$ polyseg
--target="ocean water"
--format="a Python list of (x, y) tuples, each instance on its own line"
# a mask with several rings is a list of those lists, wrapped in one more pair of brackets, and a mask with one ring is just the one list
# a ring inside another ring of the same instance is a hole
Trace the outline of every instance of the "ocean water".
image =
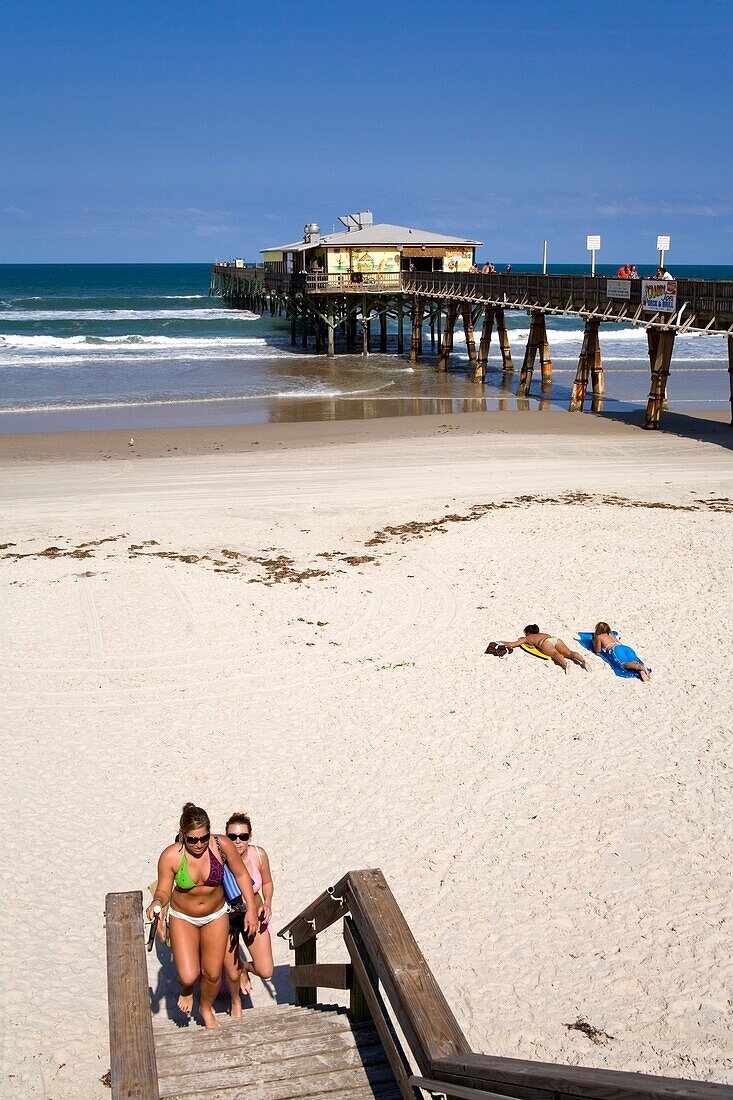
[[(427, 335), (425, 360), (413, 367), (396, 355), (396, 334), (390, 333), (390, 354), (338, 355), (335, 361), (291, 347), (289, 321), (226, 308), (220, 300), (209, 297), (209, 265), (108, 265), (0, 265), (0, 433), (23, 431), (344, 418), (515, 407), (516, 371), (510, 387), (504, 389), (495, 340), (491, 351), (486, 386), (478, 387), (468, 380), (465, 342), (458, 331), (449, 374), (437, 374)], [(670, 408), (728, 408), (727, 348), (721, 335), (688, 335), (676, 340), (668, 393)], [(644, 406), (650, 382), (645, 333), (634, 328), (608, 325), (600, 331), (606, 379), (606, 412)], [(552, 392), (540, 401), (538, 369), (528, 407), (566, 409), (583, 337), (580, 322), (555, 317), (547, 322), (554, 371)], [(528, 331), (526, 314), (509, 314), (508, 322), (515, 366), (520, 366)], [(673, 268), (678, 277), (733, 278), (733, 268)], [(583, 272), (581, 267), (552, 267), (555, 272)], [(538, 269), (515, 264), (514, 271)]]

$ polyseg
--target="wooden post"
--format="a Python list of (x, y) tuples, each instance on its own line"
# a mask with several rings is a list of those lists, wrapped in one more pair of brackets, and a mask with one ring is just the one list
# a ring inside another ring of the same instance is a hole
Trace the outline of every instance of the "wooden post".
[(592, 358), (590, 362), (591, 378), (593, 397), (593, 412), (599, 411), (598, 404), (599, 399), (603, 397), (605, 393), (605, 377), (602, 362), (601, 351), (598, 331), (596, 331)]
[(436, 314), (433, 308), (430, 312), (430, 332), (431, 352), (435, 351), (435, 326)]
[(439, 300), (437, 306), (436, 331), (437, 347), (440, 349), (442, 345), (442, 306)]
[(517, 392), (517, 396), (525, 397), (529, 395), (533, 374), (535, 360), (539, 349), (541, 338), (536, 321), (536, 312), (533, 313), (523, 360)]
[(362, 356), (369, 356), (369, 337), (370, 321), (369, 323), (370, 312), (367, 305), (367, 295), (362, 296)]
[(474, 334), (474, 324), (470, 304), (471, 303), (465, 302), (461, 306), (461, 313), (463, 322), (465, 338), (469, 357), (469, 363), (473, 364), (475, 373), (477, 357)]
[[(359, 978), (356, 973), (352, 973), (352, 982), (350, 993), (349, 1013), (353, 1022), (363, 1022), (371, 1019), (371, 1015), (365, 995)], [(376, 970), (371, 960), (363, 949), (363, 942), (355, 925), (350, 918), (346, 918), (355, 945), (360, 951), (369, 983), (375, 991), (378, 987), (378, 979)]]
[(135, 1097), (141, 1100), (159, 1100), (158, 1077), (145, 956), (143, 922), (143, 899), (140, 891), (108, 894), (105, 903), (111, 1088), (113, 1097)]
[(648, 330), (648, 339), (650, 359), (654, 348), (654, 356), (651, 374), (651, 383), (643, 428), (656, 431), (660, 428), (661, 416), (665, 401), (666, 388), (675, 336), (674, 330)]
[(598, 347), (598, 358), (600, 362), (600, 352), (598, 342), (599, 319), (591, 318), (586, 320), (582, 345), (568, 411), (582, 411), (586, 395), (589, 377), (591, 369), (596, 370), (595, 363), (596, 350)]
[(536, 316), (537, 331), (539, 340), (538, 344), (541, 370), (541, 387), (543, 393), (552, 388), (552, 365), (547, 334), (545, 317), (544, 313), (538, 312)]
[(729, 368), (728, 366), (731, 410), (731, 422), (733, 425), (733, 336), (728, 335), (727, 340)]
[[(313, 937), (294, 949), (295, 966), (315, 964), (317, 960), (316, 937)], [(296, 991), (296, 1004), (301, 1007), (308, 1007), (317, 1004), (317, 989), (313, 987), (298, 987)]]
[(440, 355), (438, 361), (438, 370), (442, 372), (447, 371), (449, 358), (453, 345), (453, 336), (455, 324), (458, 312), (458, 303), (452, 300), (449, 302), (446, 320), (446, 326), (443, 338)]
[(327, 355), (330, 359), (335, 356), (335, 319), (333, 302), (329, 301), (327, 308)]
[(411, 319), (412, 328), (411, 335), (411, 344), (409, 356), (409, 361), (412, 363), (417, 362), (420, 354), (421, 346), (421, 336), (425, 304), (425, 298), (416, 295), (413, 301)]
[(382, 301), (379, 308), (380, 338), (380, 353), (384, 354), (387, 350), (387, 307), (386, 302)]
[(494, 324), (495, 314), (494, 308), (490, 306), (485, 306), (480, 342), (478, 358), (476, 364), (473, 380), (476, 382), (483, 382), (485, 378), (491, 339)]
[(502, 358), (502, 368), (505, 374), (512, 373), (514, 369), (505, 317), (503, 308), (496, 307), (495, 315), (497, 331)]
[(400, 295), (397, 305), (397, 352), (400, 356), (404, 355), (404, 300)]
[(302, 322), (302, 345), (303, 349), (308, 349), (308, 319), (305, 301), (304, 299), (301, 300)]

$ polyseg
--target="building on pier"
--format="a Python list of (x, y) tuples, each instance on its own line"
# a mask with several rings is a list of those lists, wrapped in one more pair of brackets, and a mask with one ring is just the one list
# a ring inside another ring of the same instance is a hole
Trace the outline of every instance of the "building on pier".
[(469, 272), (475, 261), (475, 251), (483, 242), (467, 238), (459, 238), (421, 229), (385, 223), (375, 224), (370, 210), (339, 217), (345, 230), (322, 236), (316, 222), (305, 225), (302, 240), (262, 250), (265, 271), (274, 274), (292, 274), (319, 271), (327, 275), (345, 276), (352, 282), (359, 282), (359, 276), (379, 274), (396, 274), (403, 272)]

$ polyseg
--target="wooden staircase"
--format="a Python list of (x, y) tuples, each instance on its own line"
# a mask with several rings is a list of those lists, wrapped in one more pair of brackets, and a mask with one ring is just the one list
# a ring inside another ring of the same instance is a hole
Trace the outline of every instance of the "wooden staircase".
[[(220, 1014), (221, 1030), (209, 1031), (195, 1024), (180, 1028), (171, 1021), (152, 1021), (143, 934), (141, 892), (107, 894), (107, 948), (112, 1100), (357, 1100), (421, 1100), (426, 1095), (463, 1100), (733, 1100), (733, 1087), (720, 1083), (661, 1077), (628, 1071), (530, 1061), (473, 1052), (433, 976), (381, 871), (352, 871), (318, 897), (281, 930), (296, 957), (289, 973), (298, 1004), (247, 1010), (239, 1021)], [(318, 963), (317, 936), (340, 921), (348, 963)], [(349, 990), (350, 1011), (319, 1003), (319, 990)]]
[(194, 1025), (180, 1029), (168, 1021), (153, 1026), (160, 1100), (233, 1100), (240, 1097), (250, 1100), (289, 1100), (302, 1097), (312, 1100), (399, 1100), (400, 1092), (376, 1030), (371, 1023), (352, 1023), (344, 1010), (330, 1007), (304, 1008), (282, 1005), (269, 1008), (245, 1010), (240, 1020), (220, 1015), (221, 1031), (209, 1031)]

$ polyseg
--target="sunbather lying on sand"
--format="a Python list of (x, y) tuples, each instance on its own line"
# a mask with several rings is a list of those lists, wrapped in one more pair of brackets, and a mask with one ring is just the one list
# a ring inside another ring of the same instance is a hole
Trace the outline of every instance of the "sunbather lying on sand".
[(596, 653), (604, 652), (610, 654), (621, 667), (629, 671), (636, 672), (642, 681), (648, 682), (651, 678), (645, 664), (631, 647), (622, 644), (618, 638), (613, 634), (608, 623), (600, 621), (596, 624), (593, 636), (593, 648)]
[(568, 659), (588, 672), (588, 666), (580, 653), (571, 650), (560, 638), (541, 632), (536, 624), (530, 624), (524, 628), (524, 636), (513, 642), (503, 642), (508, 648), (513, 649), (525, 644), (532, 646), (551, 657), (553, 662), (566, 672)]

